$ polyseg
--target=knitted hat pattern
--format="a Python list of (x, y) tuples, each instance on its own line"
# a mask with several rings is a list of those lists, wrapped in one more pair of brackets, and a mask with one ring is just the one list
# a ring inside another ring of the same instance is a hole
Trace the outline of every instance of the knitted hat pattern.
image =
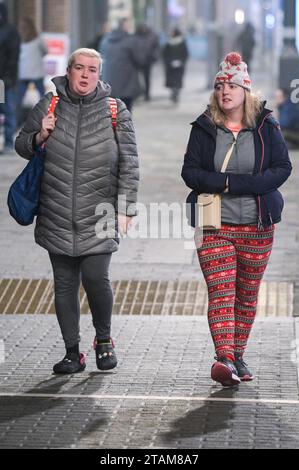
[(220, 83), (233, 83), (238, 85), (250, 91), (251, 89), (251, 81), (250, 77), (248, 73), (248, 68), (246, 63), (242, 61), (242, 57), (239, 53), (235, 52), (231, 52), (226, 56), (224, 60), (220, 65), (220, 69), (215, 78), (214, 87)]

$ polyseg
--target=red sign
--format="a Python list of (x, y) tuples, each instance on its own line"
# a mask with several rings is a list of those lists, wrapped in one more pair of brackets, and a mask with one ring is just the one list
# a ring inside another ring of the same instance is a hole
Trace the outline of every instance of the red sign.
[(51, 55), (65, 55), (66, 51), (65, 50), (65, 40), (62, 39), (46, 38), (46, 41), (48, 49), (48, 54)]

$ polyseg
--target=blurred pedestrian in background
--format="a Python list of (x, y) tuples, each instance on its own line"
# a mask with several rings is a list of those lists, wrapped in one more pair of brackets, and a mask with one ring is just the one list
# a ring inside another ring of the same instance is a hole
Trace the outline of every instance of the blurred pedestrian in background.
[(130, 114), (123, 102), (114, 99), (111, 105), (109, 85), (99, 80), (102, 62), (98, 51), (87, 49), (79, 49), (70, 56), (66, 75), (53, 78), (59, 100), (54, 113), (48, 111), (54, 94), (48, 92), (30, 113), (16, 140), (16, 151), (25, 159), (31, 159), (37, 146), (46, 143), (45, 167), (42, 180), (39, 210), (35, 231), (35, 241), (48, 251), (54, 274), (55, 302), (56, 312), (66, 349), (66, 356), (54, 366), (54, 373), (69, 374), (85, 370), (85, 356), (79, 351), (80, 333), (80, 311), (79, 292), (81, 280), (87, 295), (95, 330), (94, 346), (97, 367), (102, 370), (112, 369), (118, 365), (111, 335), (111, 322), (113, 302), (113, 294), (109, 278), (109, 269), (112, 253), (118, 250), (119, 234), (126, 233), (132, 218), (136, 213), (136, 203), (138, 184), (138, 160), (134, 129)]
[(8, 23), (8, 14), (6, 5), (0, 2), (0, 80), (3, 80), (5, 87), (5, 103), (0, 105), (0, 114), (4, 115), (5, 137), (5, 143), (4, 152), (12, 152), (14, 147), (14, 134), (16, 130), (16, 88), (18, 76), (18, 64), (20, 48), (20, 38), (17, 29)]
[(19, 61), (19, 68), (18, 99), (18, 111), (19, 125), (22, 121), (22, 117), (21, 115), (23, 99), (28, 88), (28, 84), (34, 84), (39, 93), (39, 98), (43, 97), (45, 93), (44, 82), (44, 75), (45, 75), (43, 62), (43, 58), (48, 52), (46, 44), (38, 32), (34, 21), (29, 17), (23, 17), (20, 21), (19, 29), (21, 38), (21, 47)]
[(185, 72), (185, 68), (188, 57), (188, 50), (186, 41), (181, 32), (178, 28), (174, 28), (168, 41), (163, 50), (163, 56), (165, 67), (166, 78), (166, 82), (165, 86), (171, 89), (172, 93), (171, 98), (174, 103), (177, 103), (179, 99), (179, 95), (180, 91), (183, 86), (183, 80)]
[(88, 43), (87, 48), (93, 49), (99, 51), (101, 50), (101, 45), (102, 41), (106, 34), (108, 34), (110, 31), (110, 26), (109, 22), (105, 22), (105, 23), (101, 25), (99, 32), (96, 36), (92, 41)]
[[(256, 313), (259, 288), (271, 253), (276, 223), (280, 222), (284, 199), (278, 189), (289, 177), (292, 169), (286, 145), (277, 122), (265, 105), (251, 90), (251, 81), (246, 65), (238, 53), (230, 53), (220, 65), (220, 69), (215, 78), (214, 89), (208, 109), (193, 124), (182, 171), (182, 176), (187, 186), (193, 190), (186, 200), (194, 206), (200, 193), (221, 194), (221, 229), (204, 229), (202, 237), (202, 226), (196, 229), (196, 242), (199, 261), (207, 284), (209, 301), (208, 312), (209, 325), (216, 352), (216, 362), (212, 365), (211, 378), (225, 386), (232, 386), (244, 381), (252, 380), (253, 376), (243, 358)], [(222, 172), (224, 160), (229, 162), (226, 171)]]
[(288, 145), (289, 149), (299, 149), (299, 104), (292, 102), (289, 90), (280, 89), (276, 91), (276, 102), (278, 113), (278, 117), (283, 135)]
[(126, 105), (129, 111), (132, 111), (134, 101), (141, 93), (141, 88), (139, 78), (139, 70), (146, 65), (146, 58), (143, 51), (139, 50), (137, 41), (135, 36), (130, 34), (130, 24), (128, 19), (122, 19), (119, 23), (119, 27), (104, 37), (101, 44), (101, 53), (103, 57), (103, 69), (102, 76), (104, 81), (110, 84), (112, 91), (111, 95), (115, 98), (120, 98)]
[(150, 101), (151, 97), (150, 90), (151, 92), (151, 72), (153, 64), (158, 61), (160, 53), (159, 39), (156, 33), (144, 23), (137, 25), (135, 37), (136, 37), (136, 43), (139, 50), (143, 52), (143, 53), (146, 58), (145, 64), (139, 68), (143, 79), (144, 96), (146, 101)]
[(253, 59), (254, 48), (256, 43), (255, 38), (255, 30), (252, 24), (249, 21), (241, 32), (237, 37), (235, 44), (235, 48), (241, 52), (242, 57), (248, 68), (249, 72), (251, 68), (252, 57)]

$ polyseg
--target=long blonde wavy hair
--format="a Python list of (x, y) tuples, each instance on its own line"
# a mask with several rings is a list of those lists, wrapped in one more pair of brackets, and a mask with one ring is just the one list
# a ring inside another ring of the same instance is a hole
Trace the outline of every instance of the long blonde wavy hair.
[[(245, 91), (244, 110), (242, 124), (248, 128), (252, 128), (256, 127), (257, 118), (261, 112), (263, 107), (263, 102), (259, 95), (253, 93), (245, 89), (244, 90)], [(224, 126), (227, 119), (225, 114), (220, 108), (217, 99), (215, 90), (210, 97), (210, 105), (209, 109), (211, 116), (213, 120), (216, 125)]]

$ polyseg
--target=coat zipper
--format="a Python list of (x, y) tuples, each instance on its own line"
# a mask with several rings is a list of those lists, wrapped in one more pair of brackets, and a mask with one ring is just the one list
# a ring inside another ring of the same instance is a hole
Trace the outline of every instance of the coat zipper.
[[(260, 168), (260, 173), (262, 172), (262, 168), (263, 166), (265, 149), (264, 142), (261, 132), (261, 130), (264, 124), (265, 119), (272, 113), (268, 113), (264, 118), (258, 130), (259, 135), (262, 143), (262, 158)], [(262, 222), (261, 203), (261, 199), (260, 194), (258, 197), (257, 195), (258, 203), (258, 213), (259, 211), (258, 218), (258, 230), (260, 231), (264, 230), (264, 227)], [(271, 213), (270, 215), (270, 219), (272, 220)]]
[(72, 191), (73, 189), (72, 214), (72, 219), (73, 239), (73, 256), (77, 256), (77, 245), (76, 222), (76, 216), (77, 194), (77, 161), (79, 142), (81, 122), (82, 112), (82, 106), (84, 100), (80, 99), (79, 104), (79, 110), (77, 130), (76, 142), (74, 158), (74, 163), (73, 182), (73, 186)]

